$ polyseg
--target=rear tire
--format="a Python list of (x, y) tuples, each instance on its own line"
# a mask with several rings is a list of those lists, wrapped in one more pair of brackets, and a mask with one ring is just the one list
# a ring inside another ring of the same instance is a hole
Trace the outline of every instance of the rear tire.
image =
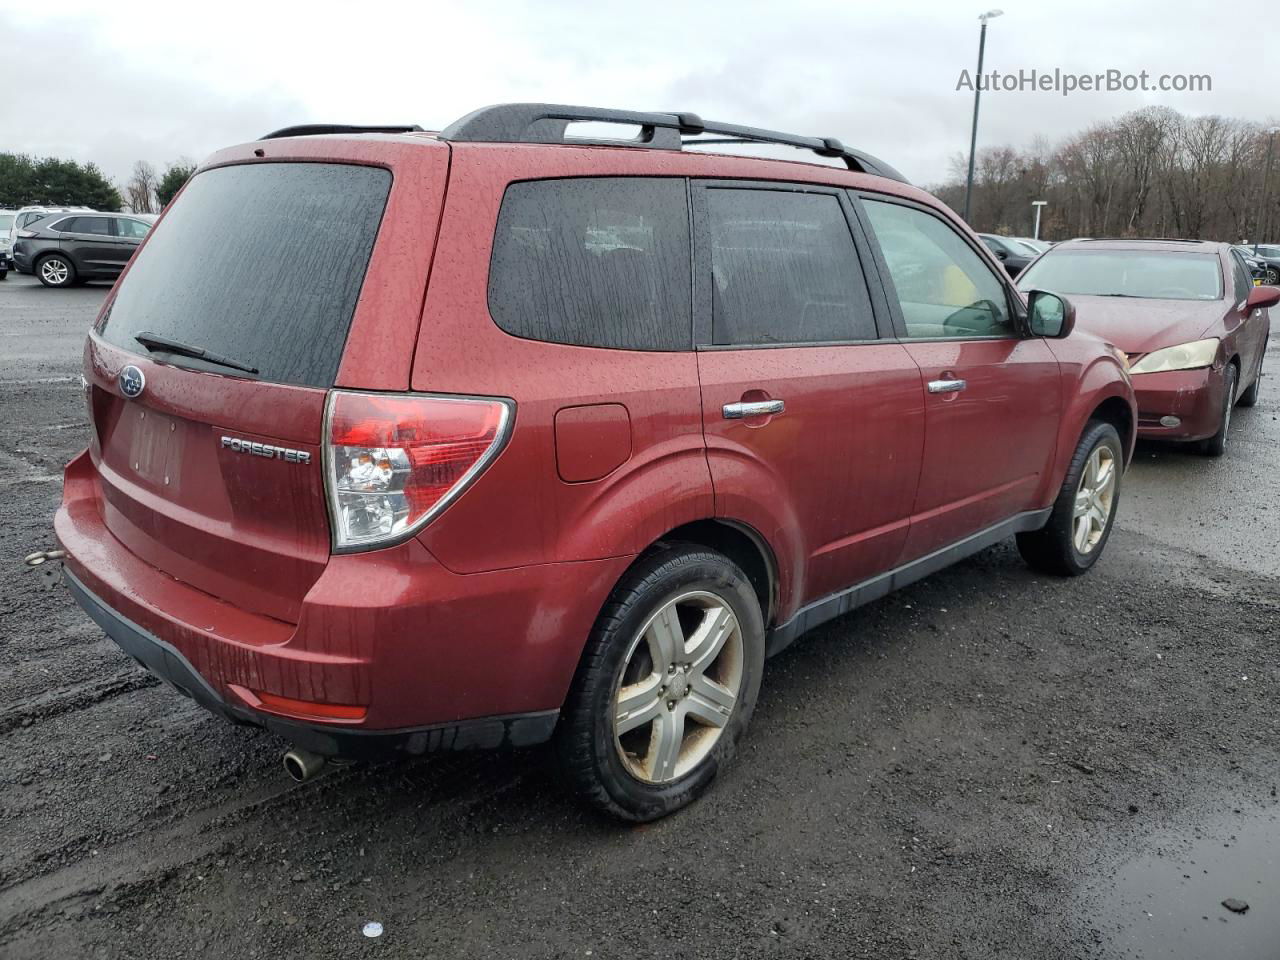
[(1040, 530), (1017, 534), (1019, 552), (1029, 566), (1040, 572), (1062, 576), (1077, 576), (1086, 572), (1097, 562), (1109, 538), (1118, 506), (1124, 462), (1123, 446), (1116, 427), (1103, 421), (1089, 421), (1072, 458), (1048, 521)]
[(700, 795), (734, 754), (737, 742), (748, 723), (757, 699), (764, 659), (764, 626), (758, 598), (746, 575), (727, 557), (695, 544), (672, 544), (638, 561), (616, 586), (592, 630), (562, 714), (554, 742), (563, 774), (581, 798), (602, 811), (628, 821), (651, 821), (680, 809)]
[(1236, 404), (1241, 407), (1254, 407), (1258, 402), (1263, 375), (1263, 368), (1264, 358), (1260, 358), (1254, 381), (1250, 386), (1240, 397)]
[(1239, 374), (1235, 364), (1229, 364), (1224, 371), (1224, 400), (1217, 433), (1201, 442), (1201, 451), (1209, 457), (1221, 457), (1227, 451), (1232, 413), (1236, 399), (1235, 395)]
[(34, 271), (41, 283), (46, 286), (59, 288), (72, 286), (77, 281), (77, 274), (74, 264), (66, 257), (61, 254), (51, 254), (44, 257), (34, 265)]

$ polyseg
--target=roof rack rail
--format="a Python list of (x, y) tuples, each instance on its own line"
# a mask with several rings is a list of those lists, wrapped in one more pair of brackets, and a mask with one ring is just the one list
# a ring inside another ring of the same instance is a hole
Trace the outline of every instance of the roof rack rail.
[(335, 124), (306, 124), (285, 127), (268, 134), (258, 139), (263, 140), (292, 137), (334, 134), (361, 133), (396, 133), (423, 132), (423, 127), (416, 125), (392, 125), (366, 126)]
[[(686, 146), (726, 143), (764, 143), (791, 146), (812, 151), (820, 156), (842, 159), (850, 170), (907, 182), (905, 177), (889, 165), (862, 151), (846, 148), (838, 139), (802, 136), (746, 126), (706, 121), (692, 113), (643, 112), (543, 103), (508, 103), (481, 108), (452, 123), (438, 134), (442, 140), (458, 142), (587, 144), (679, 150)], [(582, 138), (567, 136), (568, 125), (574, 122), (600, 122), (641, 127), (639, 135), (628, 139)], [(718, 134), (721, 138), (693, 139), (704, 134)]]
[(1074, 239), (1088, 242), (1105, 241), (1112, 242), (1116, 241), (1125, 242), (1151, 242), (1174, 243), (1209, 243), (1214, 242), (1201, 239), (1193, 238), (1151, 237), (1082, 237)]

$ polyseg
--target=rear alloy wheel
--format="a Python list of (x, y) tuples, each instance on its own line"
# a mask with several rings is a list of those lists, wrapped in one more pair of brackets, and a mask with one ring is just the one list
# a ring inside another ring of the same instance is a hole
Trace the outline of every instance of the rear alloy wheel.
[(1201, 442), (1201, 450), (1210, 457), (1219, 457), (1226, 453), (1228, 444), (1232, 413), (1236, 400), (1235, 394), (1239, 375), (1235, 364), (1229, 364), (1225, 367), (1223, 388), (1224, 396), (1218, 431), (1211, 437)]
[(1246, 391), (1242, 393), (1236, 404), (1241, 407), (1252, 407), (1256, 405), (1259, 399), (1260, 389), (1263, 377), (1263, 366), (1264, 358), (1260, 358), (1254, 381)]
[(1280, 284), (1280, 270), (1272, 266), (1267, 266), (1263, 282), (1267, 285), (1274, 286)]
[(76, 272), (73, 264), (66, 258), (59, 254), (52, 254), (42, 259), (36, 266), (35, 272), (43, 285), (50, 287), (66, 287), (72, 285), (76, 278)]
[(1080, 575), (1092, 567), (1102, 553), (1114, 522), (1123, 470), (1123, 449), (1119, 435), (1112, 424), (1092, 420), (1086, 428), (1070, 463), (1048, 521), (1043, 529), (1017, 534), (1017, 545), (1024, 559), (1032, 568), (1043, 572), (1066, 576)]
[(672, 812), (694, 800), (713, 780), (720, 766), (729, 760), (755, 706), (764, 658), (764, 629), (756, 592), (740, 569), (724, 556), (694, 545), (672, 545), (640, 561), (618, 585), (597, 622), (565, 706), (556, 739), (562, 768), (579, 794), (594, 806), (623, 819), (647, 822)]

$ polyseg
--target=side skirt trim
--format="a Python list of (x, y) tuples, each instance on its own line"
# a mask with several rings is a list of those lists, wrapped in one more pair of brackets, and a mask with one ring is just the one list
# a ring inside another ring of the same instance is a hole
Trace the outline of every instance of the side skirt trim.
[(786, 648), (805, 632), (936, 572), (1018, 533), (1040, 529), (1048, 522), (1052, 508), (1024, 512), (904, 565), (813, 602), (800, 609), (790, 620), (773, 628), (766, 637), (766, 656), (773, 656)]

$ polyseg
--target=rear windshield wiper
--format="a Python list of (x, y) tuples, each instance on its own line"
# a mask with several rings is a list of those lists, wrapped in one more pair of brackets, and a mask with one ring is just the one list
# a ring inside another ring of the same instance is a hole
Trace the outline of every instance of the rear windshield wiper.
[(208, 363), (242, 371), (255, 375), (260, 372), (258, 368), (250, 366), (234, 359), (226, 357), (200, 347), (175, 340), (150, 332), (145, 331), (135, 334), (134, 339), (152, 352), (159, 351), (201, 360)]

